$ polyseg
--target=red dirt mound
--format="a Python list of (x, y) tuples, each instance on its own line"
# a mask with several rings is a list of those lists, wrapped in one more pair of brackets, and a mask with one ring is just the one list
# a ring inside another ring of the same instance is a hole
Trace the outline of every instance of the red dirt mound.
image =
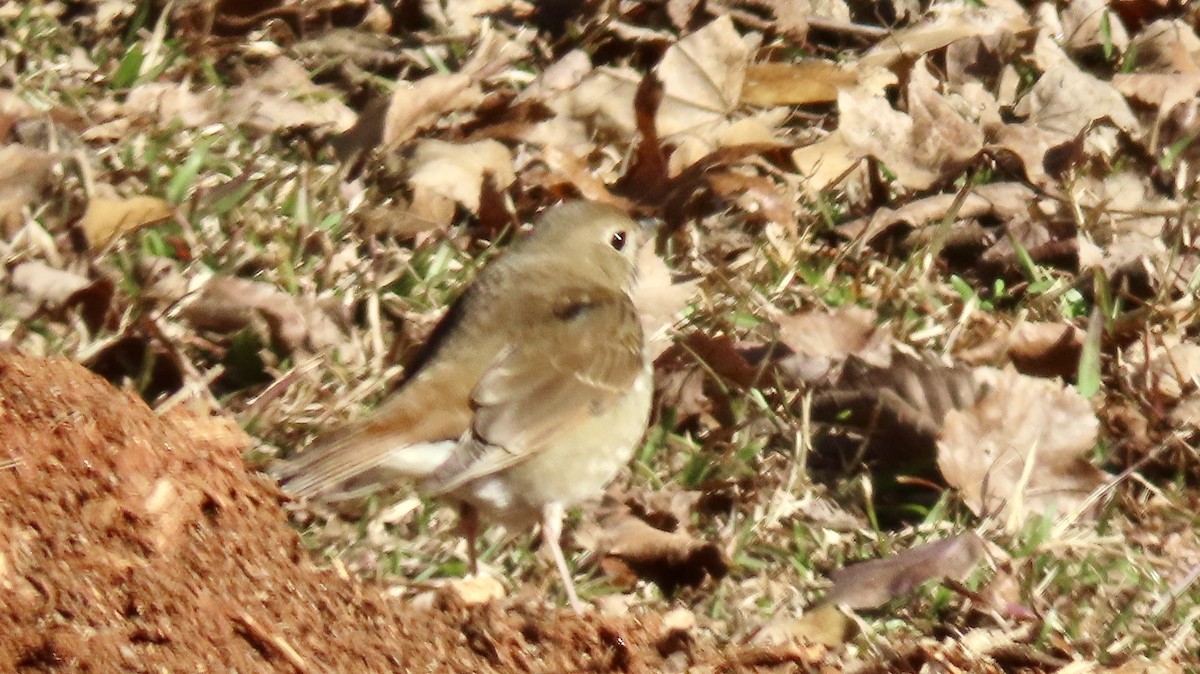
[[(97, 376), (70, 362), (0, 353), (0, 635), (0, 671), (158, 672), (162, 671), (317, 672), (661, 671), (666, 668), (661, 622), (654, 614), (633, 618), (581, 616), (543, 606), (506, 601), (470, 610), (448, 599), (435, 609), (420, 609), (386, 597), (367, 584), (316, 568), (286, 521), (275, 485), (246, 471), (240, 455), (248, 440), (232, 422), (180, 410), (160, 417), (132, 394), (118, 392)], [(691, 643), (681, 663), (709, 662), (724, 672), (743, 668), (748, 654), (728, 658), (716, 648)], [(785, 657), (759, 664), (785, 664)], [(670, 664), (681, 665), (679, 652)]]

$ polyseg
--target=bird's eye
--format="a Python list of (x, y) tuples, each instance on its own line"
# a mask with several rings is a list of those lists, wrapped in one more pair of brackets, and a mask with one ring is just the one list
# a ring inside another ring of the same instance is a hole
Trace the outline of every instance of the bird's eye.
[(626, 246), (626, 232), (622, 231), (616, 231), (611, 237), (610, 244), (615, 250), (620, 251)]

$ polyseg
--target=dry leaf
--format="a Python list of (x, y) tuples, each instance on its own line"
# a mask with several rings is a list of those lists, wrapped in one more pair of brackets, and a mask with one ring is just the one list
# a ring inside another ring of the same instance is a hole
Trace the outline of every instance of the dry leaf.
[(285, 351), (292, 352), (304, 348), (318, 350), (331, 347), (345, 341), (341, 333), (328, 315), (315, 306), (304, 306), (300, 300), (270, 284), (232, 277), (213, 277), (206, 283), (195, 298), (183, 307), (182, 312), (185, 319), (197, 328), (223, 333), (231, 333), (249, 328), (256, 329)]
[(925, 61), (921, 59), (914, 67), (908, 88), (909, 114), (893, 109), (886, 98), (854, 90), (841, 92), (838, 97), (839, 121), (838, 132), (855, 157), (871, 156), (883, 163), (896, 177), (897, 182), (905, 188), (916, 190), (928, 188), (940, 179), (960, 173), (983, 147), (983, 136), (976, 121), (963, 117), (969, 106), (952, 104), (951, 99), (936, 91), (936, 81), (928, 71)]
[(839, 91), (856, 86), (860, 75), (854, 70), (830, 61), (819, 59), (805, 59), (794, 63), (770, 63), (753, 65), (748, 68), (741, 96), (743, 103), (760, 106), (797, 105), (835, 101)]
[[(632, 68), (601, 67), (587, 76), (575, 87), (546, 101), (547, 105), (560, 117), (582, 121), (588, 129), (599, 129), (609, 136), (620, 139), (627, 143), (637, 130), (633, 104), (635, 93), (644, 76)], [(581, 136), (578, 141), (585, 141), (587, 136)], [(560, 141), (559, 145), (570, 147)]]
[(1019, 371), (1032, 376), (1045, 377), (1059, 376), (1066, 378), (1073, 376), (1077, 371), (1085, 334), (1083, 330), (1071, 324), (1044, 322), (1022, 322), (1010, 331), (1007, 338), (1006, 353)]
[[(1015, 105), (1014, 112), (1041, 129), (1056, 134), (1064, 141), (1075, 137), (1097, 120), (1107, 117), (1120, 129), (1133, 134), (1140, 130), (1140, 125), (1125, 99), (1114, 86), (1082, 70), (1067, 57), (1050, 37), (1043, 34), (1038, 39), (1038, 49), (1046, 70), (1026, 95)], [(1094, 149), (1112, 151), (1111, 142), (1103, 138), (1104, 145)]]
[(1130, 40), (1128, 32), (1118, 13), (1109, 11), (1109, 2), (1105, 0), (1075, 0), (1064, 7), (1061, 14), (1063, 29), (1062, 34), (1066, 36), (1065, 47), (1074, 52), (1092, 50), (1111, 49), (1120, 54), (1126, 53)]
[(837, 309), (812, 311), (788, 315), (776, 315), (771, 318), (778, 328), (780, 342), (788, 349), (779, 355), (777, 365), (792, 381), (813, 383), (828, 377), (850, 356), (856, 356), (865, 362), (884, 367), (889, 362), (892, 339), (890, 329), (876, 327), (877, 315), (873, 310), (855, 306), (848, 306)]
[(121, 107), (124, 115), (138, 117), (149, 117), (164, 125), (176, 120), (189, 128), (200, 128), (222, 120), (221, 101), (216, 89), (206, 89), (199, 91), (193, 91), (186, 85), (164, 82), (147, 82), (136, 86), (129, 91)]
[(230, 90), (228, 99), (222, 108), (224, 119), (228, 124), (246, 124), (264, 133), (272, 133), (278, 130), (302, 127), (329, 127), (336, 132), (345, 131), (354, 125), (356, 116), (338, 97), (333, 89), (313, 84), (305, 68), (290, 58), (280, 56), (273, 59), (266, 70)]
[(79, 306), (81, 316), (88, 328), (94, 332), (103, 326), (113, 302), (116, 286), (111, 280), (101, 277), (91, 280), (74, 273), (53, 268), (40, 261), (18, 264), (11, 272), (11, 282), (14, 290), (24, 295), (29, 300), (28, 306), (19, 308), (16, 315), (26, 315), (38, 309), (60, 311)]
[(1029, 209), (1036, 203), (1037, 193), (1027, 186), (1019, 183), (992, 183), (973, 187), (957, 206), (957, 211), (950, 212), (958, 200), (958, 194), (940, 194), (913, 201), (897, 209), (881, 208), (870, 216), (853, 220), (838, 226), (838, 232), (847, 238), (871, 241), (898, 225), (905, 225), (914, 229), (939, 224), (950, 214), (957, 221), (987, 217), (1003, 222), (1029, 218)]
[(1149, 350), (1148, 360), (1144, 344), (1137, 343), (1127, 349), (1124, 354), (1126, 369), (1134, 381), (1148, 381), (1154, 394), (1170, 404), (1170, 420), (1177, 426), (1191, 426), (1200, 429), (1200, 345), (1182, 341), (1178, 335), (1165, 338)]
[(39, 261), (18, 264), (11, 272), (11, 281), (14, 289), (28, 297), (35, 305), (56, 308), (64, 306), (74, 294), (90, 286), (92, 282), (81, 275), (58, 269)]
[(1014, 2), (1002, 2), (996, 1), (983, 6), (953, 3), (942, 3), (926, 19), (911, 27), (889, 32), (888, 38), (867, 52), (861, 60), (862, 64), (885, 67), (901, 58), (925, 54), (966, 38), (1021, 32), (1029, 28), (1026, 10)]
[(828, 604), (844, 604), (856, 609), (874, 608), (910, 593), (928, 581), (944, 578), (959, 580), (966, 578), (985, 555), (986, 547), (979, 535), (969, 532), (946, 539), (925, 544), (879, 559), (858, 563), (831, 573), (834, 585), (821, 602)]
[(751, 54), (751, 49), (736, 30), (730, 16), (722, 16), (671, 46), (664, 55), (655, 71), (664, 86), (664, 98), (656, 119), (659, 134), (664, 137), (687, 133), (709, 138), (722, 126), (738, 104)]
[(497, 141), (488, 139), (472, 143), (460, 144), (430, 139), (419, 142), (409, 164), (410, 172), (409, 182), (416, 190), (423, 189), (454, 201), (472, 213), (478, 212), (484, 175), (491, 175), (497, 188), (503, 190), (512, 184), (516, 177), (512, 154), (507, 147)]
[[(601, 559), (600, 566), (617, 584), (630, 585), (637, 579), (646, 579), (658, 585), (665, 594), (671, 594), (681, 587), (699, 587), (709, 576), (718, 581), (729, 571), (730, 563), (723, 551), (714, 544), (695, 538), (683, 528), (687, 520), (674, 514), (666, 518), (659, 517), (634, 498), (625, 498), (622, 503), (608, 496), (595, 521), (580, 531), (579, 537), (582, 544)], [(646, 519), (653, 519), (655, 526)], [(660, 494), (658, 500), (666, 498)]]
[(848, 176), (853, 169), (861, 163), (861, 155), (852, 146), (844, 134), (836, 130), (819, 141), (793, 151), (792, 159), (796, 169), (803, 179), (801, 184), (808, 196), (815, 197), (825, 190), (834, 186), (837, 181)]
[(80, 224), (90, 246), (94, 249), (102, 248), (118, 237), (132, 232), (142, 227), (169, 219), (173, 216), (173, 209), (169, 203), (157, 197), (145, 196), (138, 196), (125, 199), (94, 197), (90, 200)]
[(975, 375), (990, 388), (971, 409), (951, 410), (945, 418), (938, 441), (938, 465), (947, 483), (959, 490), (966, 504), (978, 515), (1002, 514), (1010, 531), (1018, 531), (1031, 516), (1072, 513), (1096, 489), (1104, 484), (1107, 476), (1087, 461), (1087, 455), (1095, 446), (1099, 424), (1087, 400), (1073, 389), (1055, 381), (1033, 378), (1008, 369), (979, 368)]
[(393, 91), (384, 119), (382, 138), (384, 145), (394, 147), (414, 137), (423, 130), (433, 125), (449, 111), (472, 108), (482, 101), (483, 95), (479, 86), (467, 75), (460, 73), (437, 73), (413, 82), (400, 81)]

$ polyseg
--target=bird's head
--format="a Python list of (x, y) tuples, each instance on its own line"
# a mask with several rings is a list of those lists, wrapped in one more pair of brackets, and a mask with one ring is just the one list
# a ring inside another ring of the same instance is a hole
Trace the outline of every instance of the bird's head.
[(620, 210), (609, 205), (585, 201), (571, 201), (553, 206), (539, 216), (530, 235), (521, 244), (522, 254), (548, 254), (578, 265), (585, 265), (609, 278), (616, 280), (627, 289), (633, 284), (637, 253), (650, 234), (649, 228), (633, 220)]

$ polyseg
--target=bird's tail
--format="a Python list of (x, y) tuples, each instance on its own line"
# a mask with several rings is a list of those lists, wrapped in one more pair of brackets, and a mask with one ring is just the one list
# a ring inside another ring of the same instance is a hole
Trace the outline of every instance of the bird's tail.
[(297, 498), (336, 501), (358, 498), (383, 488), (426, 477), (445, 461), (457, 443), (453, 440), (411, 443), (393, 433), (385, 433), (366, 424), (350, 427), (332, 435), (318, 439), (314, 445), (294, 457), (277, 462), (269, 470), (280, 481), (283, 489)]

